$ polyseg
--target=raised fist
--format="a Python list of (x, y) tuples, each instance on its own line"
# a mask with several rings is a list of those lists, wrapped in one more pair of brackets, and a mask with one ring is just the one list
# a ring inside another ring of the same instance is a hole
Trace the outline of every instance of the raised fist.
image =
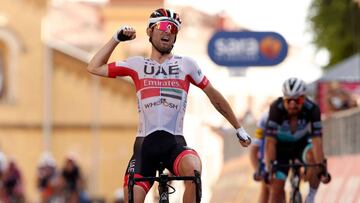
[(132, 40), (136, 38), (136, 33), (135, 29), (130, 26), (126, 25), (123, 25), (117, 30), (113, 37), (114, 40), (118, 42), (123, 41)]

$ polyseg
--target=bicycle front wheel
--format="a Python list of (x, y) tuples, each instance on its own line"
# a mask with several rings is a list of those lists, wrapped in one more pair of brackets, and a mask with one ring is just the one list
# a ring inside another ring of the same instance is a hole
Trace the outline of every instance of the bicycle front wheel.
[(302, 203), (302, 198), (301, 194), (299, 190), (296, 190), (292, 192), (290, 200), (290, 203)]

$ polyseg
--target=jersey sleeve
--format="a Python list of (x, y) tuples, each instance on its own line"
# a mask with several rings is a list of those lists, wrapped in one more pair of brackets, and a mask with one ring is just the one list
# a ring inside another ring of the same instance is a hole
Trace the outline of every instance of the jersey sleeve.
[(119, 61), (113, 62), (108, 64), (108, 77), (113, 78), (120, 76), (129, 76), (133, 77), (136, 72), (134, 69), (135, 69), (136, 65), (136, 61), (139, 61), (134, 57), (133, 57), (123, 61)]
[(255, 133), (254, 140), (254, 144), (258, 146), (260, 146), (262, 143), (264, 139), (264, 135), (268, 118), (268, 111), (262, 115), (260, 119), (257, 123)]
[(266, 124), (265, 136), (267, 137), (271, 137), (276, 138), (278, 129), (279, 129), (280, 125), (280, 117), (281, 113), (280, 113), (278, 108), (277, 107), (277, 102), (275, 101), (270, 107), (269, 115), (268, 120)]
[(209, 80), (206, 77), (202, 72), (200, 68), (196, 62), (192, 59), (187, 57), (184, 58), (185, 62), (185, 67), (188, 71), (188, 75), (186, 76), (190, 77), (189, 79), (191, 83), (200, 88), (203, 89), (209, 84)]
[(322, 127), (321, 114), (320, 109), (316, 104), (312, 110), (311, 117), (311, 135), (309, 135), (313, 137), (322, 136)]
[(263, 140), (263, 137), (264, 129), (257, 127), (255, 131), (255, 135), (253, 141), (254, 145), (259, 146), (260, 146)]

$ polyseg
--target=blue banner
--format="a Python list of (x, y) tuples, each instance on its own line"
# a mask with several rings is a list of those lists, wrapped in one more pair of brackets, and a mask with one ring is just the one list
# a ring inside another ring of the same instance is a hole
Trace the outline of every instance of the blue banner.
[(213, 62), (219, 65), (231, 68), (238, 68), (252, 66), (272, 66), (281, 63), (285, 58), (287, 56), (288, 48), (286, 41), (280, 34), (273, 32), (226, 32), (222, 31), (214, 34), (208, 44), (208, 53)]

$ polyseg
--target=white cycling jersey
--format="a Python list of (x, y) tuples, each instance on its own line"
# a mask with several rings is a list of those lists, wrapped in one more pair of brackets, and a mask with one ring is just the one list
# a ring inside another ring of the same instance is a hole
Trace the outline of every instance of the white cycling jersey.
[(154, 60), (147, 58), (138, 56), (131, 57), (124, 61), (118, 61), (108, 64), (108, 77), (126, 76), (130, 76), (134, 82), (137, 96), (139, 117), (139, 126), (137, 136), (144, 137), (157, 130), (163, 130), (175, 135), (183, 135), (183, 122), (187, 101), (187, 94), (191, 83), (202, 89), (206, 87), (209, 82), (195, 61), (188, 57), (174, 56), (166, 60), (161, 64)]

